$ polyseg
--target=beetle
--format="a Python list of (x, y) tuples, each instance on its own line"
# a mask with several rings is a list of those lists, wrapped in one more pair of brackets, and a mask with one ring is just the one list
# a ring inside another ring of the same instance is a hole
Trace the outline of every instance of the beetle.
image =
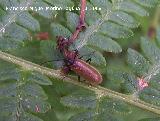
[(79, 54), (77, 50), (75, 51), (70, 51), (69, 48), (72, 43), (76, 40), (80, 32), (85, 29), (86, 26), (84, 20), (85, 22), (85, 14), (86, 4), (86, 0), (81, 0), (81, 9), (80, 14), (78, 27), (77, 25), (76, 30), (69, 39), (65, 38), (62, 36), (57, 36), (57, 49), (63, 54), (64, 58), (65, 65), (64, 66), (62, 69), (62, 72), (66, 74), (68, 74), (69, 71), (73, 71), (74, 72), (78, 75), (82, 77), (91, 84), (93, 85), (97, 85), (101, 83), (102, 81), (102, 76), (97, 69), (92, 66), (83, 60), (79, 58)]
[(89, 83), (93, 85), (97, 85), (101, 83), (102, 81), (102, 76), (98, 70), (83, 60), (81, 59), (79, 59), (79, 54), (77, 50), (73, 51), (68, 50), (67, 41), (66, 39), (61, 36), (60, 36), (57, 41), (57, 48), (60, 50), (64, 57), (64, 60), (65, 64), (63, 68), (62, 67), (62, 72), (66, 74), (70, 73), (69, 72), (69, 71), (73, 71), (74, 72), (78, 75), (82, 77)]

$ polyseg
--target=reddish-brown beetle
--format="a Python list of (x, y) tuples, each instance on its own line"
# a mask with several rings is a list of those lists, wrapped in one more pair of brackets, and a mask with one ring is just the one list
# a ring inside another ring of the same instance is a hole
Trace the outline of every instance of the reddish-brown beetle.
[(102, 81), (102, 76), (97, 69), (92, 66), (86, 62), (80, 59), (79, 60), (79, 56), (78, 51), (69, 51), (68, 48), (67, 44), (67, 40), (65, 39), (62, 36), (58, 37), (57, 44), (57, 48), (63, 53), (65, 60), (64, 58), (65, 64), (65, 65), (62, 70), (66, 75), (70, 70), (75, 72), (78, 75), (82, 77), (91, 84), (94, 85), (100, 84)]
[(76, 40), (80, 32), (81, 31), (85, 28), (85, 24), (84, 20), (85, 18), (86, 0), (81, 0), (81, 10), (79, 19), (79, 23), (77, 27), (76, 26), (76, 30), (69, 39), (63, 38), (65, 37), (59, 36), (57, 38), (57, 49), (62, 53), (64, 57), (65, 65), (62, 70), (66, 75), (70, 70), (71, 70), (75, 72), (78, 75), (82, 77), (91, 84), (94, 85), (100, 84), (102, 81), (102, 76), (97, 69), (96, 69), (92, 66), (86, 62), (80, 59), (79, 60), (79, 56), (78, 51), (71, 51), (68, 49), (71, 44)]

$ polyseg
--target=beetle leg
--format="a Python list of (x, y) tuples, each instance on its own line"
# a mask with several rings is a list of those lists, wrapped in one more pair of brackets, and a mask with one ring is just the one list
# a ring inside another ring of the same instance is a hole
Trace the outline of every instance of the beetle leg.
[[(95, 56), (94, 52), (95, 54), (95, 51), (93, 51), (89, 53), (81, 56), (78, 58), (81, 59), (86, 56), (88, 57), (88, 55), (91, 59), (93, 55), (94, 56)], [(87, 58), (87, 60), (88, 60), (88, 59)]]
[[(91, 62), (91, 58), (90, 58), (85, 61), (90, 64)], [(82, 56), (80, 57), (78, 58), (81, 59), (84, 57)]]
[(84, 57), (82, 56), (77, 59), (82, 59)]
[(80, 81), (80, 75), (78, 75), (78, 81)]
[(64, 66), (61, 71), (63, 76), (62, 80), (63, 80), (67, 77), (64, 75), (67, 75), (69, 73), (70, 69), (69, 67), (65, 66)]
[(90, 58), (85, 61), (90, 64), (91, 62), (91, 58)]
[(64, 66), (62, 69), (62, 73), (66, 75), (69, 73), (70, 69), (68, 66)]
[[(69, 73), (70, 69), (68, 66), (66, 66), (62, 68), (62, 70), (63, 74), (67, 75)], [(80, 77), (80, 75), (78, 75), (78, 81), (81, 82)], [(65, 79), (65, 76), (64, 76), (62, 80)]]

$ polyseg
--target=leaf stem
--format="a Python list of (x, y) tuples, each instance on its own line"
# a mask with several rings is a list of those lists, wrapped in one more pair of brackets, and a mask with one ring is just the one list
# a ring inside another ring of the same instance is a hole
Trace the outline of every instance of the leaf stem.
[(89, 86), (85, 84), (74, 80), (68, 77), (65, 77), (65, 80), (64, 77), (60, 72), (60, 70), (55, 70), (44, 67), (41, 66), (28, 61), (22, 59), (9, 54), (4, 52), (0, 51), (0, 59), (1, 59), (5, 61), (10, 62), (19, 66), (26, 70), (37, 71), (43, 74), (50, 76), (50, 77), (59, 79), (59, 80), (67, 82), (84, 88), (89, 90), (93, 91), (100, 97), (109, 96), (107, 97), (114, 98), (120, 100), (121, 100), (128, 103), (129, 104), (133, 105), (145, 110), (152, 112), (156, 114), (160, 114), (160, 108), (153, 105), (145, 102), (138, 99), (136, 99), (132, 96), (119, 93), (105, 88), (100, 86)]

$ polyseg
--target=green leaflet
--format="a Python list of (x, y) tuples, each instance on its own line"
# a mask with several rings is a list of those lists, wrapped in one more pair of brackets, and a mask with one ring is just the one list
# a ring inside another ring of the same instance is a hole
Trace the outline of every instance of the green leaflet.
[(125, 72), (123, 68), (117, 68), (116, 66), (116, 69), (114, 65), (113, 67), (109, 67), (107, 68), (106, 77), (109, 81), (108, 80), (105, 85), (106, 89), (107, 87), (111, 88), (111, 89), (119, 92), (121, 89), (121, 84), (125, 82), (125, 79), (123, 77), (123, 73)]
[(160, 59), (160, 49), (156, 46), (154, 42), (148, 41), (150, 40), (146, 38), (142, 38), (141, 41), (141, 47), (147, 58), (154, 64), (154, 63), (158, 63)]
[(45, 113), (49, 110), (51, 109), (51, 105), (47, 102), (41, 99), (42, 98), (30, 97), (25, 97), (23, 98), (22, 96), (23, 101), (22, 99), (22, 104), (23, 108), (27, 111), (27, 110), (32, 112), (41, 113)]
[(101, 26), (99, 31), (103, 33), (104, 34), (106, 34), (112, 38), (127, 38), (133, 35), (133, 32), (131, 30), (127, 28), (114, 23), (108, 22), (106, 22), (101, 25), (103, 26)]
[(46, 94), (45, 93), (42, 88), (38, 85), (33, 83), (26, 83), (26, 84), (20, 87), (19, 86), (19, 90), (21, 92), (18, 92), (18, 90), (15, 89), (15, 90), (17, 93), (17, 94), (20, 93), (21, 93), (20, 99), (23, 107), (25, 110), (29, 110), (33, 112), (39, 112), (44, 113), (50, 109), (50, 104), (44, 100), (48, 99), (47, 98)]
[(67, 24), (67, 25), (73, 33), (73, 31), (75, 31), (77, 24), (79, 21), (79, 16), (77, 14), (70, 12), (66, 12)]
[(63, 97), (61, 100), (61, 104), (62, 102), (65, 106), (74, 107), (80, 108), (80, 107), (88, 109), (86, 108), (93, 108), (91, 109), (95, 108), (96, 104), (96, 97), (95, 96), (83, 95), (71, 95), (69, 96)]
[(13, 1), (7, 0), (1, 0), (0, 3), (1, 6), (3, 7), (7, 6), (8, 7), (16, 6), (18, 4), (17, 0), (11, 0)]
[(101, 8), (100, 12), (103, 16), (105, 14), (112, 9), (112, 5), (110, 1), (108, 0), (104, 0), (98, 1), (94, 0), (90, 2), (95, 5), (93, 6), (96, 7)]
[(72, 7), (73, 6), (73, 2), (70, 0), (60, 0), (62, 1), (56, 0), (43, 0), (50, 3), (51, 3), (51, 4), (60, 8), (61, 6), (61, 8)]
[(124, 82), (123, 84), (122, 82), (122, 90), (127, 93), (134, 93), (137, 89), (137, 79), (134, 75), (127, 73), (123, 73), (122, 76), (125, 81)]
[(0, 9), (0, 16), (4, 16), (5, 15), (5, 11), (1, 8)]
[(63, 36), (67, 38), (71, 36), (71, 33), (68, 29), (61, 25), (57, 23), (55, 24), (54, 22), (51, 26), (52, 34), (55, 36)]
[[(20, 114), (19, 120), (22, 121), (44, 121), (39, 118), (31, 114), (28, 113), (24, 113), (24, 112)], [(0, 116), (0, 120), (5, 121), (17, 121), (17, 119), (16, 115), (12, 115), (10, 116)], [(15, 113), (16, 113), (16, 112), (15, 111)]]
[(128, 63), (131, 67), (133, 71), (134, 71), (137, 76), (141, 77), (148, 72), (150, 66), (151, 66), (147, 60), (140, 54), (136, 51), (131, 49), (128, 49), (128, 60), (127, 58)]
[(133, 0), (140, 4), (144, 6), (151, 7), (155, 6), (159, 1), (160, 0)]
[(88, 45), (94, 46), (95, 47), (99, 47), (97, 48), (101, 49), (105, 51), (117, 53), (121, 52), (122, 50), (118, 43), (117, 43), (111, 39), (99, 34), (95, 34), (93, 35), (89, 38)]
[(160, 47), (160, 27), (158, 27), (157, 30), (157, 42)]
[(0, 49), (6, 51), (12, 49), (21, 48), (19, 47), (23, 46), (24, 42), (23, 42), (19, 40), (8, 37), (3, 38), (5, 37), (0, 37)]
[[(88, 11), (87, 9), (85, 20), (87, 24), (91, 26), (92, 25), (96, 22), (97, 19), (101, 17), (98, 12), (97, 12), (94, 10), (92, 10), (94, 6), (90, 3), (88, 2), (87, 1), (87, 5)], [(95, 1), (96, 0), (94, 0), (94, 1)]]
[(0, 89), (0, 96), (5, 97), (11, 97), (11, 96), (15, 97), (18, 93), (17, 88), (16, 90), (17, 86), (16, 83), (8, 83), (6, 84), (1, 84)]
[(124, 73), (125, 75), (126, 73), (124, 70), (115, 68), (108, 68), (107, 71), (107, 77), (111, 80), (120, 80), (118, 81), (122, 82), (126, 80), (123, 78)]
[(44, 121), (42, 119), (38, 118), (38, 117), (28, 113), (22, 113), (22, 115), (20, 117), (20, 121)]
[[(115, 88), (114, 90), (122, 91), (123, 93), (127, 93), (132, 94), (136, 92), (139, 88), (138, 81), (138, 77), (141, 75), (135, 75), (131, 73), (133, 72), (129, 72), (131, 71), (127, 69), (129, 68), (121, 68), (113, 67), (115, 68), (111, 67), (113, 68), (108, 68), (107, 71), (107, 78), (112, 82), (114, 86), (111, 86)], [(135, 70), (137, 69), (135, 65), (135, 68), (134, 66)], [(117, 89), (120, 88), (119, 90)], [(134, 56), (133, 57), (134, 59)], [(134, 69), (133, 70), (134, 72)]]
[(137, 121), (159, 121), (160, 119), (159, 117), (155, 118), (147, 118), (139, 120)]
[(103, 121), (107, 121), (105, 120), (112, 121), (125, 121), (123, 119), (117, 116), (112, 115), (108, 112), (103, 112), (105, 113), (101, 113), (101, 114), (97, 116), (97, 120), (95, 121), (100, 121), (98, 120)]
[(118, 10), (122, 10), (122, 11), (134, 13), (140, 16), (148, 16), (149, 14), (144, 8), (133, 2), (129, 1), (120, 1), (116, 0), (118, 1), (114, 0), (117, 2), (115, 2), (116, 6), (115, 8)]
[(87, 121), (94, 121), (96, 115), (93, 111), (89, 111), (87, 112), (83, 112), (73, 116), (68, 120), (71, 121), (84, 121), (82, 120)]
[(151, 88), (152, 86), (152, 88), (157, 90), (160, 91), (160, 78), (159, 74), (150, 79), (150, 83), (149, 84)]
[(32, 81), (42, 85), (52, 85), (52, 83), (47, 76), (43, 75), (40, 73), (32, 71), (32, 74), (31, 72), (28, 78), (29, 81)]
[(53, 60), (54, 56), (56, 53), (54, 54), (56, 44), (54, 39), (53, 41), (41, 41), (40, 44), (40, 50), (43, 57), (46, 58), (46, 61)]
[(109, 18), (109, 20), (110, 20), (124, 26), (130, 28), (135, 28), (139, 26), (139, 23), (130, 15), (124, 12), (120, 11), (116, 11), (112, 13), (111, 14)]
[(21, 91), (24, 97), (30, 97), (28, 96), (34, 97), (40, 99), (45, 99), (46, 101), (47, 97), (47, 96), (44, 91), (42, 87), (37, 84), (28, 82), (29, 83), (27, 83), (21, 87), (20, 88)]
[(27, 40), (29, 38), (29, 34), (28, 34), (27, 30), (21, 27), (16, 24), (11, 24), (13, 25), (8, 26), (5, 31), (6, 31), (4, 35), (5, 37), (9, 37), (17, 40)]
[(6, 112), (9, 114), (13, 113), (11, 112), (16, 112), (17, 109), (16, 108), (18, 104), (17, 100), (16, 99), (16, 98), (11, 97), (13, 98), (7, 97), (5, 98), (0, 98), (0, 103), (1, 111), (0, 116), (1, 118), (1, 114), (2, 114)]
[(142, 92), (139, 93), (139, 98), (145, 101), (146, 102), (159, 106), (160, 106), (160, 91), (152, 88), (150, 86), (149, 88), (145, 88)]
[(22, 26), (30, 30), (35, 31), (39, 31), (40, 30), (40, 26), (38, 21), (34, 18), (27, 12), (24, 12), (19, 15), (18, 16), (16, 19), (17, 23)]
[(46, 1), (44, 0), (40, 0), (38, 1), (37, 1), (33, 3), (33, 7), (36, 7), (38, 9), (40, 7), (44, 8), (42, 9), (44, 10), (37, 10), (36, 12), (36, 8), (34, 11), (39, 14), (39, 15), (44, 17), (45, 18), (51, 19), (53, 16), (57, 14), (57, 11), (53, 10), (51, 10), (52, 6), (42, 1)]
[(98, 114), (100, 113), (97, 114), (93, 111), (86, 111), (88, 112), (83, 112), (73, 116), (68, 120), (71, 121), (123, 121), (121, 118), (112, 116), (110, 113), (104, 113)]
[(127, 114), (131, 113), (131, 109), (128, 107), (130, 106), (125, 103), (121, 101), (115, 99), (111, 99), (106, 97), (102, 99), (101, 100), (99, 104), (99, 113), (103, 113), (102, 114), (105, 112), (112, 113), (110, 112), (114, 113), (123, 114)]
[(9, 67), (5, 68), (1, 68), (0, 71), (0, 82), (3, 81), (11, 79), (16, 80), (20, 79), (20, 75), (18, 69), (12, 68), (13, 67)]
[[(107, 121), (105, 120), (110, 121), (122, 121), (124, 120), (119, 117), (120, 116), (112, 115), (113, 114), (119, 113), (122, 114), (126, 114), (131, 113), (129, 107), (128, 109), (128, 105), (124, 103), (117, 100), (113, 100), (108, 98), (103, 98), (99, 100), (97, 99), (96, 107), (93, 109), (88, 110), (77, 114), (71, 117), (70, 120), (71, 121), (80, 121), (84, 120), (91, 121)], [(79, 107), (81, 107), (80, 105)]]

